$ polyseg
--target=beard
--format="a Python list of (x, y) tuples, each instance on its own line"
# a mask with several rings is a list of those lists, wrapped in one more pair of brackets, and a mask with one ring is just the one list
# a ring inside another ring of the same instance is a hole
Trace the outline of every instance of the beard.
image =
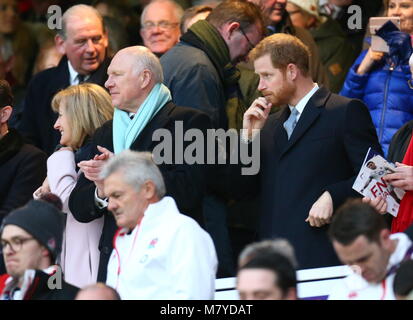
[(268, 102), (272, 103), (273, 108), (274, 106), (278, 107), (287, 104), (290, 100), (295, 94), (296, 90), (296, 86), (293, 84), (286, 81), (284, 81), (282, 85), (278, 89), (271, 91), (266, 90), (261, 92)]

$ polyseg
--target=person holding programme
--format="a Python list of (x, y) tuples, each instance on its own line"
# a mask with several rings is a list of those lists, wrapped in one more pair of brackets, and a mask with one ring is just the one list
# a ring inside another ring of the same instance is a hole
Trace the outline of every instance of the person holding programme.
[[(264, 39), (251, 51), (250, 56), (260, 80), (258, 88), (264, 96), (255, 100), (244, 115), (244, 132), (243, 140), (260, 139), (260, 157), (261, 165), (259, 174), (255, 176), (234, 176), (233, 188), (242, 185), (239, 196), (245, 193), (245, 182), (250, 187), (251, 193), (260, 190), (261, 210), (259, 235), (261, 239), (277, 237), (286, 238), (294, 247), (300, 269), (337, 265), (339, 262), (327, 237), (326, 228), (330, 222), (335, 208), (339, 206), (349, 197), (358, 196), (352, 187), (369, 147), (380, 150), (380, 146), (367, 107), (360, 101), (339, 96), (314, 83), (309, 72), (309, 50), (298, 38), (288, 34), (278, 33)], [(272, 105), (284, 105), (279, 112), (269, 115)], [(236, 177), (244, 179), (243, 185)]]

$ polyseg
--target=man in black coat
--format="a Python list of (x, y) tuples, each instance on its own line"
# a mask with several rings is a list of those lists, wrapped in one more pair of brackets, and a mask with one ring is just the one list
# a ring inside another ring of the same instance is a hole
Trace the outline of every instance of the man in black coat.
[[(105, 85), (109, 90), (115, 110), (113, 121), (109, 121), (97, 130), (93, 138), (95, 149), (89, 161), (83, 161), (78, 164), (83, 173), (69, 199), (69, 207), (75, 218), (81, 222), (89, 222), (104, 215), (105, 219), (100, 245), (100, 262), (98, 274), (98, 281), (105, 281), (107, 265), (112, 249), (112, 240), (116, 230), (116, 224), (114, 218), (107, 210), (107, 204), (103, 187), (103, 182), (99, 176), (102, 167), (106, 160), (114, 153), (118, 153), (125, 149), (154, 152), (155, 159), (163, 175), (166, 186), (167, 194), (174, 198), (181, 212), (190, 216), (196, 220), (202, 225), (202, 211), (201, 207), (205, 182), (205, 166), (201, 164), (186, 164), (185, 159), (181, 162), (175, 159), (176, 154), (175, 150), (180, 143), (183, 151), (192, 141), (184, 141), (183, 136), (188, 129), (194, 128), (199, 129), (202, 135), (206, 136), (206, 130), (212, 127), (211, 121), (207, 115), (197, 110), (175, 106), (171, 101), (171, 96), (168, 88), (162, 84), (163, 80), (162, 69), (158, 58), (145, 47), (136, 46), (123, 49), (115, 55), (108, 69), (108, 80)], [(157, 151), (163, 142), (166, 147), (173, 146), (171, 152), (164, 155)], [(159, 163), (155, 158), (164, 156), (166, 160), (170, 154), (172, 159)], [(170, 140), (162, 133), (170, 133)], [(159, 142), (162, 134), (166, 140)]]
[[(8, 127), (8, 122), (13, 110), (12, 106), (13, 102), (12, 91), (10, 86), (6, 80), (0, 80), (0, 180), (0, 224), (3, 219), (10, 211), (26, 204), (32, 197), (34, 192), (42, 183), (46, 176), (46, 163), (47, 157), (45, 153), (33, 146), (24, 143), (23, 139), (17, 131)], [(0, 274), (5, 272), (3, 260), (0, 256)]]
[(34, 192), (43, 182), (46, 176), (46, 154), (35, 147), (24, 143), (23, 139), (16, 130), (8, 128), (8, 124), (13, 108), (12, 109), (13, 100), (10, 86), (6, 80), (0, 80), (0, 178), (0, 223), (5, 216), (12, 210), (17, 208), (27, 203), (32, 197)]
[(27, 140), (50, 155), (54, 150), (60, 138), (60, 133), (52, 127), (58, 117), (51, 107), (51, 100), (57, 92), (71, 85), (75, 85), (85, 81), (98, 84), (103, 86), (107, 78), (106, 73), (109, 62), (106, 56), (106, 51), (108, 40), (101, 15), (92, 7), (85, 5), (76, 5), (67, 10), (64, 14), (62, 20), (62, 27), (55, 39), (56, 45), (60, 53), (64, 55), (57, 67), (51, 68), (37, 74), (31, 81), (28, 86), (22, 113), (15, 116), (22, 119), (18, 123), (17, 127)]
[[(326, 230), (335, 209), (349, 197), (358, 196), (351, 188), (369, 147), (377, 150), (381, 150), (368, 110), (362, 102), (345, 98), (331, 93), (311, 80), (308, 66), (309, 52), (307, 47), (296, 37), (284, 34), (275, 34), (263, 40), (251, 53), (250, 57), (254, 63), (255, 71), (260, 77), (259, 89), (264, 96), (255, 100), (244, 116), (244, 129), (247, 129), (249, 139), (259, 138), (253, 134), (252, 129), (262, 129), (260, 133), (260, 193), (261, 197), (260, 238), (284, 237), (294, 246), (300, 269), (336, 265), (340, 264), (326, 234)], [(288, 105), (277, 113), (269, 116), (271, 105)]]

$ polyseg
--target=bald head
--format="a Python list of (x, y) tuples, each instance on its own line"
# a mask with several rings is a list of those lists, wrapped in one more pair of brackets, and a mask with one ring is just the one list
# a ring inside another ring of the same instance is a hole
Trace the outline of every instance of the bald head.
[(139, 73), (144, 69), (148, 70), (152, 73), (154, 82), (157, 83), (163, 83), (163, 74), (162, 67), (160, 63), (159, 58), (154, 54), (147, 48), (143, 46), (131, 46), (133, 47), (128, 47), (121, 50), (114, 56), (113, 60), (117, 59), (120, 60), (126, 59), (130, 64), (134, 71)]
[(121, 110), (129, 112), (136, 112), (139, 107), (150, 93), (154, 86), (158, 83), (162, 83), (163, 79), (162, 69), (158, 58), (147, 48), (140, 46), (133, 46), (121, 50), (114, 56), (108, 69), (108, 79), (105, 84), (111, 96), (113, 106)]
[(119, 295), (116, 290), (111, 287), (108, 286), (103, 283), (97, 283), (86, 287), (79, 291), (75, 299), (76, 300), (121, 300), (120, 296)]

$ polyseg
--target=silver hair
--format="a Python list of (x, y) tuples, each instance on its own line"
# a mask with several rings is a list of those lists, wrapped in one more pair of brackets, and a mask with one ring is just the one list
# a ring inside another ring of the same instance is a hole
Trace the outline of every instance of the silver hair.
[(67, 21), (71, 16), (75, 16), (79, 14), (80, 12), (89, 14), (88, 15), (88, 16), (93, 15), (95, 15), (100, 21), (102, 25), (102, 29), (104, 33), (105, 31), (105, 27), (103, 18), (99, 11), (97, 10), (93, 7), (88, 5), (83, 4), (79, 4), (71, 7), (66, 10), (62, 17), (62, 28), (57, 31), (58, 35), (64, 39), (65, 41), (67, 38)]
[(253, 243), (245, 247), (240, 254), (238, 260), (238, 265), (240, 266), (244, 265), (256, 255), (263, 253), (277, 253), (282, 255), (286, 257), (290, 261), (294, 268), (297, 268), (298, 265), (295, 256), (294, 249), (287, 239), (278, 238), (280, 239), (266, 240), (262, 241)]
[(154, 184), (156, 193), (159, 199), (163, 198), (166, 192), (166, 190), (162, 174), (152, 158), (152, 154), (148, 152), (138, 152), (129, 150), (125, 150), (120, 153), (112, 157), (104, 166), (100, 174), (100, 179), (105, 179), (114, 173), (121, 172), (123, 176), (123, 181), (134, 188), (137, 192), (140, 190), (143, 184), (147, 181), (152, 181)]
[(148, 9), (151, 4), (156, 3), (162, 3), (162, 2), (166, 3), (170, 3), (174, 8), (175, 15), (179, 23), (180, 23), (184, 12), (183, 8), (177, 3), (175, 1), (167, 0), (152, 0), (149, 4), (145, 6), (142, 12), (141, 17), (141, 27), (142, 27), (144, 23), (144, 19), (146, 15)]
[(152, 73), (155, 83), (163, 83), (163, 70), (159, 58), (147, 48), (143, 46), (134, 46), (130, 47), (120, 50), (132, 54), (136, 57), (135, 62), (135, 72), (138, 73), (145, 69), (149, 70)]

